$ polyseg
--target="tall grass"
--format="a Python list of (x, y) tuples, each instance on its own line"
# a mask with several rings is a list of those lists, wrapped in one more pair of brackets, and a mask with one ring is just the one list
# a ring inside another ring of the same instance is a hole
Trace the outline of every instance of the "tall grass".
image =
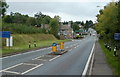
[(44, 32), (43, 29), (39, 28), (41, 27), (28, 26), (24, 24), (20, 24), (10, 23), (12, 24), (3, 23), (2, 26), (2, 30), (5, 31), (11, 31), (12, 34), (28, 34), (39, 33), (43, 33)]

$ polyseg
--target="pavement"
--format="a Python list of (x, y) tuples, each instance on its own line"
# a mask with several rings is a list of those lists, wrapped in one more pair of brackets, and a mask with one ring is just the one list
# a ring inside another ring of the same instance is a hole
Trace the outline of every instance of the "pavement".
[(105, 55), (102, 50), (100, 45), (98, 41), (96, 42), (95, 51), (95, 56), (94, 54), (95, 58), (94, 56), (94, 61), (91, 75), (113, 75), (112, 69), (110, 67), (107, 63)]

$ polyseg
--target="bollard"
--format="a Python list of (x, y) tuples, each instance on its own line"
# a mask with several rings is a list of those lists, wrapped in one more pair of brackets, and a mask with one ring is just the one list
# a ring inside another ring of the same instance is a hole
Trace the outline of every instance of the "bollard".
[(34, 43), (34, 47), (37, 47), (36, 42), (35, 40)]
[(58, 44), (54, 43), (52, 45), (52, 50), (53, 52), (57, 52), (57, 45)]
[(61, 51), (64, 51), (64, 42), (62, 42), (61, 41), (60, 46)]
[(111, 51), (112, 47), (111, 49), (111, 45), (109, 48), (109, 51)]
[(29, 48), (31, 48), (31, 42), (29, 40)]
[(114, 51), (114, 52), (113, 56), (117, 56), (117, 50), (115, 46)]

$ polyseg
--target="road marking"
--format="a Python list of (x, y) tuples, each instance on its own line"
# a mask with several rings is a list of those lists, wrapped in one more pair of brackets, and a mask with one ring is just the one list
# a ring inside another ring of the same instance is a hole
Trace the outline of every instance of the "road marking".
[(92, 55), (94, 50), (95, 44), (94, 42), (93, 47), (90, 54), (86, 64), (84, 70), (82, 74), (82, 77), (84, 77), (86, 75), (89, 65), (90, 61), (92, 57)]
[(50, 61), (51, 61), (61, 56), (62, 55), (59, 55), (49, 60)]
[(48, 60), (38, 59), (34, 59), (37, 60), (47, 61)]
[(31, 60), (35, 60), (44, 56), (44, 55), (37, 57)]
[(44, 64), (41, 64), (28, 70), (20, 74), (22, 74), (22, 75), (27, 73), (43, 65)]
[(34, 64), (26, 63), (22, 63), (25, 65), (30, 65), (37, 66), (39, 64)]
[(15, 65), (7, 68), (2, 71), (5, 71), (12, 68), (16, 67), (23, 64), (24, 63), (20, 63), (20, 64)]
[[(18, 56), (24, 54), (32, 53), (37, 52), (42, 50), (43, 49), (41, 49), (40, 49), (36, 50), (28, 52), (18, 54), (9, 56), (4, 57), (0, 58), (1, 59), (5, 59), (6, 58)], [(50, 48), (52, 47), (47, 47)], [(44, 49), (46, 48), (42, 48)]]
[(91, 63), (90, 70), (88, 75), (91, 75), (92, 73), (92, 69), (94, 60), (94, 56), (95, 52), (94, 51)]
[(4, 72), (16, 74), (20, 74), (21, 73), (10, 71), (2, 71)]

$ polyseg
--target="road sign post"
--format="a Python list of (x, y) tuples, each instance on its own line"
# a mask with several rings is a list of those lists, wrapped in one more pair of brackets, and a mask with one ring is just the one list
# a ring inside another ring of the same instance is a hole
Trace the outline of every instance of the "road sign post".
[(0, 37), (2, 38), (6, 38), (6, 46), (10, 48), (10, 46), (13, 46), (13, 38), (14, 37), (10, 36), (10, 31), (0, 31)]

